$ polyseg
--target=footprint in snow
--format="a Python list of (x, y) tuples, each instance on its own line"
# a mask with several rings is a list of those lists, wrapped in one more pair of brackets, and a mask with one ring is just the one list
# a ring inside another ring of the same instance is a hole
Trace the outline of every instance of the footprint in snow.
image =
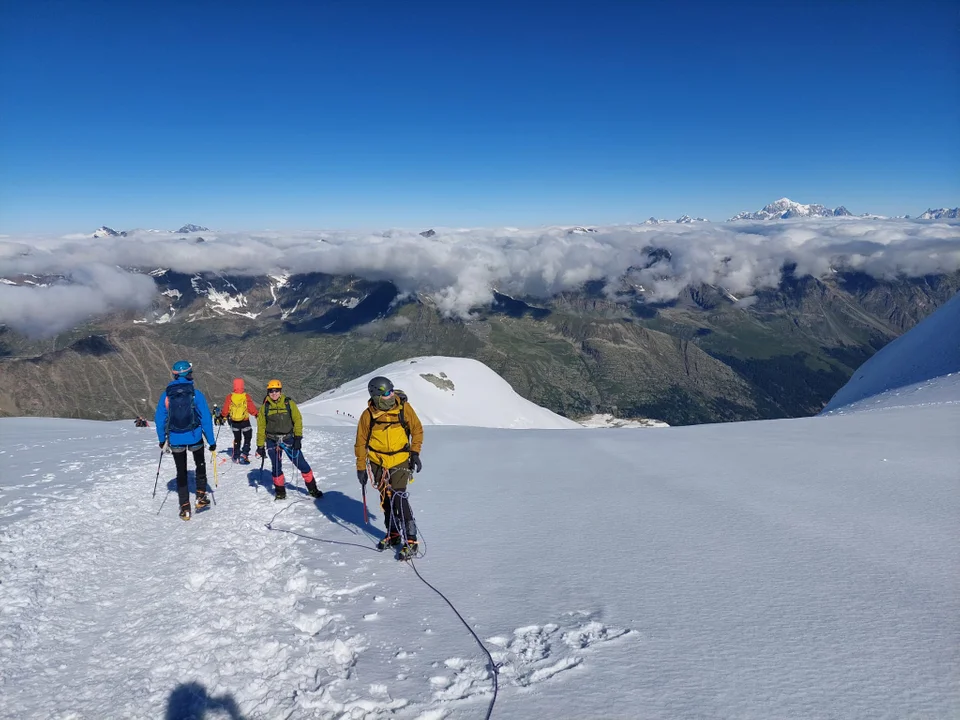
[(499, 649), (491, 651), (492, 658), (501, 666), (500, 675), (511, 679), (514, 684), (524, 687), (544, 681), (582, 664), (585, 657), (570, 651), (584, 650), (615, 639), (631, 634), (631, 630), (608, 626), (592, 618), (591, 613), (567, 613), (562, 624), (553, 623), (520, 627), (513, 631), (513, 636), (495, 636), (487, 639), (487, 643)]
[(463, 659), (454, 657), (444, 661), (444, 665), (454, 672), (452, 676), (437, 675), (430, 678), (430, 683), (435, 689), (433, 694), (436, 699), (442, 701), (462, 700), (477, 695), (491, 692), (489, 668), (474, 662), (469, 662)]

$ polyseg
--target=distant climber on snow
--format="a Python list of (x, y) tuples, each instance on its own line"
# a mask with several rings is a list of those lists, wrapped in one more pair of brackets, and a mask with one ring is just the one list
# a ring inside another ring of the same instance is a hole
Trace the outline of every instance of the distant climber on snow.
[(232, 454), (233, 462), (248, 464), (252, 437), (251, 415), (255, 417), (259, 414), (256, 406), (249, 394), (245, 392), (244, 380), (236, 377), (233, 382), (233, 391), (226, 396), (221, 415), (221, 425), (224, 418), (228, 419), (234, 436)]

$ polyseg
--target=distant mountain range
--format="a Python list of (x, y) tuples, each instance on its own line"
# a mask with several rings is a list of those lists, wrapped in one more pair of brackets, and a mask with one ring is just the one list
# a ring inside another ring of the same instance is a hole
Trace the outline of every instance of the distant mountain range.
[(956, 219), (960, 218), (960, 207), (949, 209), (945, 208), (935, 209), (930, 209), (918, 216), (918, 219), (928, 220), (933, 219), (937, 220), (942, 219)]
[[(127, 237), (130, 231), (117, 231), (103, 224), (92, 235), (93, 238), (115, 237)], [(168, 232), (178, 234), (184, 234), (196, 232), (209, 232), (208, 228), (202, 226), (191, 224), (186, 224), (177, 230)], [(147, 232), (164, 232), (160, 231), (150, 230)]]
[[(801, 204), (783, 197), (755, 212), (742, 211), (727, 221), (761, 221), (791, 219), (843, 217), (869, 219), (890, 219), (886, 216), (866, 212), (856, 216), (844, 206), (830, 208), (820, 204)], [(922, 220), (960, 219), (960, 207), (950, 208), (929, 209), (915, 218)], [(684, 214), (676, 220), (671, 220), (653, 217), (643, 221), (642, 225), (687, 224), (709, 222), (709, 219)], [(133, 231), (117, 231), (105, 225), (97, 229), (93, 234), (93, 238), (114, 237), (125, 237)], [(186, 224), (175, 231), (168, 231), (177, 234), (187, 234), (199, 232), (210, 232), (209, 228), (193, 224)], [(568, 230), (572, 235), (597, 231), (593, 228), (578, 227)], [(437, 234), (435, 230), (429, 229), (418, 234), (425, 238), (431, 238)], [(897, 215), (897, 219), (911, 217)]]
[(700, 222), (709, 222), (709, 220), (700, 217), (694, 218), (685, 214), (674, 221), (663, 219), (658, 219), (654, 217), (649, 218), (642, 223), (645, 225), (677, 224), (688, 224)]
[(819, 217), (853, 217), (852, 213), (842, 206), (832, 209), (819, 204), (807, 205), (795, 202), (787, 198), (782, 198), (755, 212), (744, 211), (731, 218), (730, 221), (747, 220), (768, 220)]
[[(881, 279), (840, 267), (822, 279), (798, 273), (793, 263), (784, 263), (777, 286), (760, 288), (745, 302), (721, 286), (694, 282), (671, 301), (657, 301), (627, 272), (604, 281), (592, 280), (550, 297), (513, 297), (494, 291), (491, 305), (478, 307), (468, 320), (446, 318), (436, 300), (426, 293), (407, 294), (390, 281), (315, 272), (254, 276), (212, 272), (185, 273), (166, 268), (141, 269), (154, 281), (156, 292), (151, 309), (116, 312), (41, 341), (0, 325), (0, 361), (5, 387), (18, 388), (17, 393), (0, 393), (0, 414), (118, 419), (152, 412), (156, 391), (168, 380), (170, 358), (189, 357), (210, 397), (226, 395), (234, 377), (243, 376), (251, 393), (261, 393), (282, 364), (283, 380), (301, 397), (312, 397), (388, 363), (425, 354), (475, 358), (494, 370), (525, 398), (575, 420), (605, 414), (617, 419), (654, 418), (672, 425), (817, 414), (858, 367), (877, 350), (954, 296), (960, 288), (960, 271)], [(63, 276), (9, 275), (0, 279), (4, 285), (41, 286), (63, 283)], [(670, 257), (668, 249), (650, 244), (640, 265), (649, 267)], [(110, 383), (89, 383), (90, 377), (109, 377)]]

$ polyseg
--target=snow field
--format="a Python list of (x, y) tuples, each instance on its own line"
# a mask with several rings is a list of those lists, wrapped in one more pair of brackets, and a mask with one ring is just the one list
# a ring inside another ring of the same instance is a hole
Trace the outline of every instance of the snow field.
[[(288, 483), (288, 502), (273, 502), (268, 469), (221, 462), (217, 489), (207, 466), (216, 504), (185, 523), (178, 519), (172, 458), (165, 455), (156, 500), (150, 494), (156, 473), (153, 433), (99, 422), (103, 451), (68, 462), (51, 459), (40, 444), (24, 441), (15, 445), (13, 471), (31, 482), (7, 486), (8, 494), (22, 494), (5, 505), (2, 538), (4, 579), (0, 586), (3, 620), (0, 638), (2, 717), (152, 717), (202, 708), (215, 717), (233, 707), (245, 717), (379, 717), (392, 712), (409, 718), (446, 717), (460, 705), (489, 701), (493, 686), (485, 657), (448, 607), (405, 566), (373, 548), (382, 516), (374, 492), (368, 494), (372, 525), (364, 526), (352, 462), (352, 434), (311, 429), (303, 448), (326, 495), (316, 503), (304, 493), (302, 479)], [(582, 664), (582, 650), (626, 633), (574, 614), (561, 624), (522, 627), (486, 641), (501, 669), (501, 686), (530, 687)], [(35, 489), (57, 477), (76, 487), (62, 494), (41, 494)], [(69, 427), (72, 421), (46, 421)]]

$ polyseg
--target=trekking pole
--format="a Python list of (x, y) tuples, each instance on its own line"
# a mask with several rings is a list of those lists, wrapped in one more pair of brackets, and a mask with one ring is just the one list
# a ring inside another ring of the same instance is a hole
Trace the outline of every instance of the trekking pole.
[(266, 450), (264, 450), (264, 455), (261, 456), (261, 465), (259, 473), (258, 480), (256, 486), (256, 492), (259, 493), (259, 486), (262, 479), (262, 475), (266, 457)]
[(161, 465), (164, 454), (164, 450), (162, 448), (160, 451), (160, 458), (158, 464), (158, 468), (152, 497), (155, 498), (156, 491), (158, 483)]
[(214, 476), (215, 480), (215, 487), (218, 487), (218, 467), (219, 463), (217, 458), (216, 451), (211, 451), (211, 461), (213, 465)]

